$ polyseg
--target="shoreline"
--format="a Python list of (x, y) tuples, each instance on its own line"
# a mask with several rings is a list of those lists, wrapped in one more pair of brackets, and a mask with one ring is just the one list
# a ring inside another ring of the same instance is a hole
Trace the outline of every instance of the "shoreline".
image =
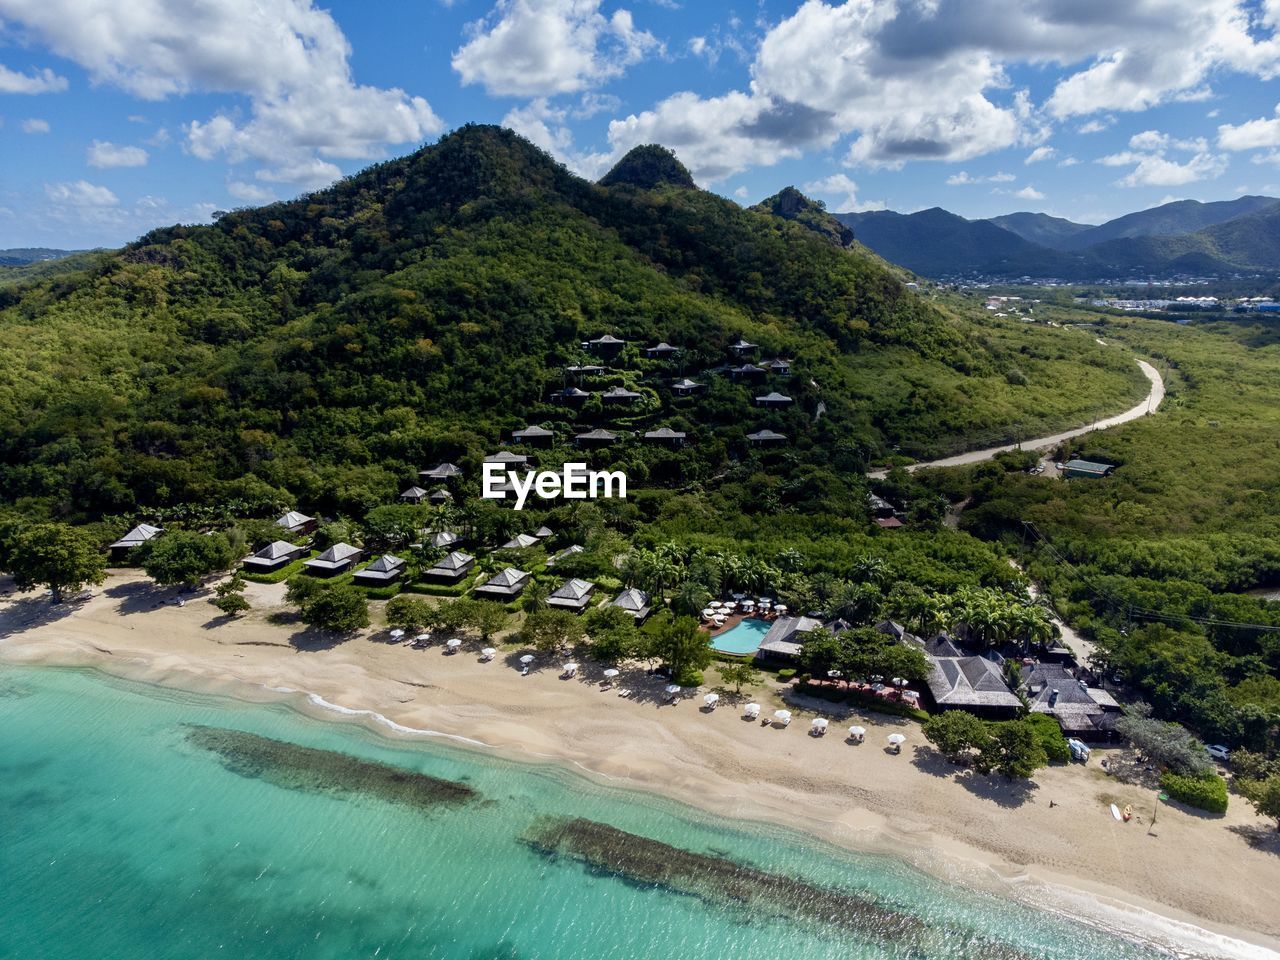
[[(1047, 814), (1047, 800), (1039, 796), (1004, 811), (1001, 798), (982, 798), (907, 758), (921, 738), (912, 735), (902, 757), (892, 758), (870, 742), (901, 723), (891, 718), (858, 719), (874, 728), (863, 747), (848, 747), (836, 735), (811, 739), (803, 722), (782, 731), (742, 722), (731, 705), (707, 715), (689, 701), (671, 709), (647, 701), (621, 700), (592, 680), (562, 681), (545, 668), (524, 679), (501, 661), (481, 665), (470, 652), (449, 656), (358, 638), (325, 650), (302, 651), (261, 637), (282, 628), (249, 619), (211, 628), (200, 623), (199, 602), (120, 616), (107, 592), (128, 576), (113, 576), (103, 595), (51, 623), (0, 632), (0, 660), (17, 665), (89, 668), (123, 680), (243, 701), (279, 704), (325, 722), (351, 723), (396, 743), (429, 742), (586, 779), (601, 787), (653, 796), (710, 816), (789, 832), (852, 852), (893, 856), (935, 877), (999, 894), (1189, 956), (1280, 957), (1280, 921), (1266, 907), (1280, 871), (1275, 854), (1251, 849), (1220, 824), (1162, 807), (1159, 828), (1183, 826), (1203, 844), (1206, 829), (1216, 833), (1212, 863), (1227, 890), (1213, 890), (1213, 876), (1195, 884), (1216, 895), (1186, 903), (1173, 883), (1178, 866), (1153, 862), (1144, 889), (1129, 889), (1123, 876), (1086, 877), (1066, 858), (1027, 856), (1028, 848), (994, 842), (1008, 832), (1038, 830), (1024, 811), (1042, 823), (1076, 828), (1065, 839), (1071, 846), (1143, 847), (1141, 829), (1125, 832), (1100, 813), (1094, 822), (1070, 821), (1064, 807), (1081, 810), (1078, 796), (1056, 803), (1062, 815)], [(1050, 767), (1038, 792), (1096, 785), (1086, 770)], [(974, 841), (971, 821), (998, 825), (987, 846)], [(1176, 858), (1178, 839), (1150, 848)], [(1229, 842), (1250, 853), (1235, 862)], [(1133, 852), (1122, 852), (1117, 862), (1132, 867)], [(830, 768), (833, 760), (845, 761), (851, 770)], [(874, 765), (884, 777), (864, 775)]]

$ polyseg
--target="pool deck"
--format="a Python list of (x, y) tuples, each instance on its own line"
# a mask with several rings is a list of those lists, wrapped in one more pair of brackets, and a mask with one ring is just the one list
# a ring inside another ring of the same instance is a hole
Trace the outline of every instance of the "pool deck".
[(718, 636), (729, 631), (746, 619), (757, 619), (771, 624), (777, 617), (773, 614), (763, 616), (753, 613), (749, 616), (741, 612), (737, 612), (727, 617), (724, 624), (718, 628), (703, 621), (702, 627), (713, 639)]

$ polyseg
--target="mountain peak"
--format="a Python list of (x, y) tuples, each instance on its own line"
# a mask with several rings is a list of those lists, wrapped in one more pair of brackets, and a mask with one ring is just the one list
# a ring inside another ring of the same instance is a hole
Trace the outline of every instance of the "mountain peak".
[(823, 204), (808, 197), (794, 186), (787, 186), (777, 194), (762, 201), (751, 209), (800, 223), (840, 246), (847, 247), (854, 241), (854, 232), (827, 211)]
[(652, 189), (665, 185), (696, 189), (696, 185), (691, 175), (672, 150), (657, 144), (647, 144), (632, 148), (599, 182), (603, 186), (629, 185), (642, 189)]

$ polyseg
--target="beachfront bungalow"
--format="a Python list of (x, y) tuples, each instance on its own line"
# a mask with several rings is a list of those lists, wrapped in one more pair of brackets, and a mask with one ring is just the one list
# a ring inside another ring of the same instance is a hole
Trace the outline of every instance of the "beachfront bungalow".
[(590, 341), (585, 345), (588, 350), (602, 357), (611, 358), (618, 356), (626, 345), (626, 341), (615, 337), (610, 334), (605, 334), (600, 337)]
[(755, 405), (760, 408), (767, 408), (771, 409), (784, 408), (789, 406), (794, 402), (792, 398), (776, 391), (772, 391), (764, 395), (754, 397)]
[(682, 447), (686, 443), (687, 434), (682, 431), (677, 431), (665, 426), (658, 429), (645, 432), (644, 437), (645, 442), (662, 444), (674, 448)]
[(672, 389), (677, 396), (686, 397), (707, 388), (705, 384), (698, 383), (686, 377), (674, 383)]
[(736, 342), (728, 346), (730, 352), (739, 357), (744, 357), (752, 354), (758, 350), (758, 345), (747, 341), (743, 337)]
[(541, 541), (535, 536), (522, 533), (502, 544), (500, 549), (508, 550), (519, 549), (527, 549), (537, 545)]
[(592, 394), (577, 387), (568, 387), (561, 390), (555, 391), (551, 394), (551, 400), (558, 403), (569, 406), (582, 406)]
[(727, 370), (732, 380), (756, 380), (764, 378), (767, 375), (765, 369), (759, 366), (751, 364), (744, 364), (737, 367), (731, 367)]
[(442, 481), (462, 477), (463, 471), (454, 463), (444, 462), (419, 473), (419, 478), (425, 481)]
[(528, 465), (529, 458), (525, 455), (507, 451), (503, 451), (496, 454), (485, 457), (483, 463), (491, 463), (500, 464), (506, 467), (524, 466)]
[(654, 346), (644, 348), (645, 356), (650, 359), (661, 360), (671, 359), (679, 355), (681, 349), (664, 342), (659, 343)]
[(965, 656), (950, 637), (943, 634), (923, 646), (930, 665), (930, 672), (926, 680), (926, 687), (935, 708), (940, 710), (962, 709), (988, 719), (1008, 719), (1014, 717), (1022, 706), (1021, 701), (1006, 684), (1001, 667), (994, 659), (981, 656)]
[(647, 593), (635, 588), (630, 588), (624, 590), (610, 602), (612, 606), (617, 607), (630, 615), (640, 624), (650, 613), (650, 599)]
[(428, 497), (428, 491), (418, 486), (411, 486), (400, 493), (398, 499), (403, 503), (418, 505)]
[(393, 582), (403, 574), (406, 566), (406, 560), (386, 553), (362, 569), (357, 571), (353, 575), (353, 581), (357, 584), (365, 586), (384, 586)]
[(547, 560), (546, 567), (551, 568), (555, 566), (559, 561), (572, 556), (583, 553), (585, 549), (582, 545), (574, 544), (560, 551)]
[(1116, 468), (1113, 464), (1088, 461), (1080, 459), (1071, 459), (1064, 464), (1062, 475), (1065, 479), (1078, 478), (1102, 478), (1111, 476)]
[(164, 529), (143, 523), (134, 527), (118, 540), (109, 545), (110, 560), (119, 562), (126, 559), (132, 550), (162, 534)]
[(769, 373), (776, 375), (788, 375), (791, 370), (791, 361), (780, 358), (776, 358), (764, 364)]
[(242, 566), (246, 571), (259, 574), (272, 572), (281, 568), (298, 559), (306, 553), (306, 548), (281, 540), (273, 542), (242, 560)]
[(546, 603), (550, 607), (568, 610), (579, 615), (585, 611), (591, 599), (595, 589), (595, 583), (574, 578), (567, 581), (547, 597)]
[(775, 620), (759, 645), (756, 656), (762, 659), (791, 661), (797, 659), (808, 634), (823, 627), (822, 621), (811, 617), (803, 616), (781, 616)]
[(530, 573), (514, 568), (508, 567), (481, 585), (475, 588), (474, 592), (482, 597), (504, 601), (512, 599), (520, 595), (529, 582)]
[(612, 445), (618, 438), (615, 433), (601, 428), (592, 430), (575, 436), (575, 444), (581, 448), (600, 448)]
[(553, 443), (555, 434), (552, 430), (538, 426), (529, 426), (522, 429), (513, 431), (511, 435), (512, 442), (523, 445), (538, 447), (550, 447)]
[(456, 584), (471, 571), (476, 562), (474, 557), (459, 551), (454, 551), (439, 560), (431, 567), (421, 574), (422, 579), (430, 582), (444, 584)]
[(759, 448), (784, 445), (789, 441), (786, 436), (767, 428), (756, 432), (747, 434), (746, 438), (751, 445)]
[(430, 546), (436, 549), (444, 549), (451, 548), (462, 541), (461, 536), (454, 531), (443, 530), (432, 533), (429, 539)]
[(429, 493), (427, 499), (430, 504), (434, 506), (442, 506), (453, 501), (453, 493), (442, 487), (437, 487)]
[(312, 533), (318, 527), (318, 520), (296, 511), (288, 511), (274, 522), (292, 536), (300, 536)]
[(303, 562), (307, 572), (314, 576), (327, 577), (338, 575), (348, 570), (362, 558), (363, 552), (360, 548), (344, 543), (337, 543), (316, 557)]
[(1110, 693), (1098, 687), (1091, 687), (1076, 678), (1063, 664), (1042, 662), (1028, 669), (1023, 675), (1023, 685), (1032, 713), (1044, 713), (1058, 721), (1064, 735), (1089, 742), (1107, 741), (1115, 737), (1114, 724), (1123, 709)]
[(632, 405), (643, 396), (638, 392), (629, 390), (620, 386), (613, 386), (600, 395), (602, 403), (608, 405)]

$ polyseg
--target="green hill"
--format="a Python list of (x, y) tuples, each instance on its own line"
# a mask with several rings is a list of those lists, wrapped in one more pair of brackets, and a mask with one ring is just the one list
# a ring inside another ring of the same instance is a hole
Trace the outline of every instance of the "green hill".
[(1016, 212), (1011, 214), (989, 218), (988, 222), (1013, 233), (1030, 242), (1054, 249), (1070, 249), (1070, 239), (1081, 233), (1093, 229), (1090, 225), (1078, 223), (1069, 220), (1040, 213), (1026, 212)]
[(1234, 200), (1204, 203), (1193, 200), (1172, 201), (1153, 208), (1121, 216), (1096, 227), (1075, 233), (1059, 246), (1066, 250), (1081, 250), (1094, 245), (1123, 238), (1158, 237), (1170, 237), (1188, 234), (1241, 217), (1253, 214), (1277, 204), (1277, 198), (1245, 195)]
[[(1020, 432), (1086, 420), (1101, 402), (1120, 406), (1142, 386), (1127, 357), (1071, 332), (968, 317), (910, 294), (880, 262), (777, 215), (749, 210), (692, 186), (665, 150), (639, 147), (597, 185), (580, 179), (508, 130), (470, 125), (407, 157), (385, 162), (299, 200), (225, 214), (214, 225), (158, 229), (117, 253), (97, 255), (81, 269), (0, 286), (0, 499), (27, 512), (73, 518), (215, 508), (260, 514), (283, 505), (358, 515), (391, 499), (428, 464), (453, 460), (477, 478), (479, 461), (512, 429), (535, 422), (555, 429), (558, 443), (543, 462), (573, 458), (572, 436), (597, 426), (619, 433), (618, 444), (593, 456), (625, 466), (636, 485), (672, 490), (719, 483), (751, 511), (799, 507), (848, 513), (866, 461), (898, 448), (911, 455), (950, 451)], [(606, 332), (629, 342), (604, 375), (576, 381), (593, 396), (579, 409), (557, 404), (551, 394), (573, 382), (564, 368), (593, 360), (583, 343)], [(728, 345), (742, 338), (760, 345), (759, 357), (794, 360), (791, 371), (751, 385), (727, 376)], [(660, 425), (687, 431), (691, 442), (684, 452), (644, 443), (642, 433)], [(774, 453), (752, 451), (744, 434), (763, 425), (787, 435), (787, 445)], [(788, 410), (757, 410), (752, 399), (762, 386), (794, 398)], [(605, 407), (599, 393), (621, 385), (641, 395), (628, 407)], [(683, 349), (679, 360), (649, 360), (640, 348), (664, 340)], [(708, 388), (691, 399), (672, 395), (676, 376), (694, 377)], [(766, 494), (746, 481), (753, 476), (777, 486)]]

